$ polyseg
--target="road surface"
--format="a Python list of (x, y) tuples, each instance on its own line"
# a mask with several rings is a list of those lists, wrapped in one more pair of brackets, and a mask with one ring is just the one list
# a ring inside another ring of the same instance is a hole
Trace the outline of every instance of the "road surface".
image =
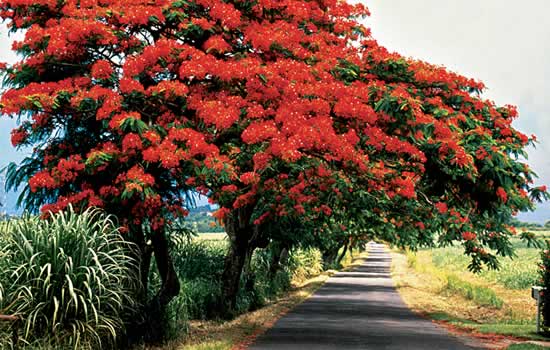
[(248, 349), (257, 350), (275, 349), (279, 350), (340, 349), (384, 349), (429, 350), (444, 349), (457, 350), (476, 349), (465, 344), (463, 340), (453, 336), (444, 329), (414, 313), (405, 305), (398, 293), (390, 276), (391, 257), (383, 245), (370, 243), (368, 257), (360, 266), (349, 272), (340, 272), (332, 276), (315, 294), (279, 320)]

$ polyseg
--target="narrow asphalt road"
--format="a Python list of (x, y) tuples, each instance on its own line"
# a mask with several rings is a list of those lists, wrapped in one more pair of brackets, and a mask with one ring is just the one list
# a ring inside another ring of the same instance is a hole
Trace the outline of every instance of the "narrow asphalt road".
[(315, 294), (279, 320), (276, 324), (258, 339), (249, 349), (298, 349), (302, 350), (317, 349), (391, 349), (424, 350), (449, 349), (464, 350), (473, 348), (466, 345), (459, 339), (451, 335), (444, 329), (412, 312), (404, 303), (396, 290), (390, 275), (391, 257), (383, 245), (370, 243), (368, 257), (360, 266), (349, 272), (340, 272), (331, 277)]

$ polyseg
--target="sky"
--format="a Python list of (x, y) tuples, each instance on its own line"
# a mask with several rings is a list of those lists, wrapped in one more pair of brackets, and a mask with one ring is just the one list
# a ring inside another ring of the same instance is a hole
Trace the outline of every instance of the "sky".
[[(545, 18), (550, 8), (550, 2), (546, 0), (525, 0), (521, 2), (509, 0), (361, 0), (371, 10), (371, 16), (365, 22), (371, 28), (374, 38), (389, 49), (408, 56), (443, 65), (456, 72), (483, 81), (488, 88), (484, 96), (495, 101), (498, 105), (513, 104), (519, 106), (520, 116), (513, 125), (528, 135), (535, 134), (540, 141), (536, 149), (529, 149), (529, 163), (539, 176), (536, 185), (550, 184), (550, 89), (545, 84), (550, 81), (550, 28)], [(11, 147), (9, 133), (15, 122), (0, 116), (0, 167), (11, 161), (21, 160), (22, 155)], [(10, 51), (12, 37), (8, 37), (5, 27), (0, 27), (0, 62), (14, 62), (15, 56)], [(536, 212), (520, 214), (520, 220), (543, 222), (550, 219), (550, 203), (544, 203)]]
[[(499, 0), (368, 0), (362, 2), (369, 8), (371, 15), (365, 22), (371, 29), (373, 37), (382, 45), (403, 55), (442, 65), (457, 73), (483, 81), (487, 87), (484, 97), (493, 100), (499, 105), (510, 104), (517, 105), (521, 116), (513, 123), (516, 128), (528, 135), (535, 134), (540, 142), (535, 149), (530, 148), (528, 162), (539, 176), (536, 185), (550, 184), (550, 85), (550, 29), (546, 17), (550, 9), (550, 0), (527, 0), (521, 1)], [(520, 219), (542, 223), (550, 219), (550, 202), (540, 205), (536, 212), (519, 214)]]

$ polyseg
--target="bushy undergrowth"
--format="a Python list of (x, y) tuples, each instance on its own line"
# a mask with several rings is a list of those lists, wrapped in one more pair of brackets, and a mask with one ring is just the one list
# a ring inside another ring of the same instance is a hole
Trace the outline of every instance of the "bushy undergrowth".
[(317, 249), (311, 248), (305, 249), (297, 249), (292, 252), (289, 262), (289, 267), (292, 272), (292, 277), (293, 281), (299, 283), (313, 276), (317, 275), (323, 271), (323, 263), (322, 256), (321, 252)]
[[(124, 333), (124, 315), (135, 306), (133, 293), (136, 289), (134, 274), (137, 268), (133, 246), (122, 238), (111, 218), (96, 210), (88, 210), (82, 214), (76, 214), (71, 208), (68, 212), (55, 214), (49, 220), (41, 220), (36, 217), (29, 217), (7, 223), (2, 223), (0, 235), (0, 313), (16, 315), (22, 318), (19, 346), (62, 349), (67, 348), (83, 349), (92, 348), (105, 349), (114, 346), (118, 334)], [(0, 349), (9, 348), (10, 334), (0, 334)]]
[(227, 242), (223, 240), (194, 241), (175, 236), (172, 239), (172, 249), (175, 268), (181, 283), (181, 288), (179, 296), (172, 303), (172, 307), (179, 309), (180, 314), (185, 313), (189, 319), (206, 319), (214, 316), (221, 289), (220, 282), (223, 270), (224, 260), (227, 248)]

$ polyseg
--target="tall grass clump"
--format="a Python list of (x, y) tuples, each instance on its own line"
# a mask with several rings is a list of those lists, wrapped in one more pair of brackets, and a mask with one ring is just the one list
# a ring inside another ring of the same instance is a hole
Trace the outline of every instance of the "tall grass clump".
[[(52, 214), (49, 219), (42, 220), (37, 217), (27, 217), (2, 226), (0, 236), (2, 250), (0, 254), (0, 313), (20, 316), (22, 320), (20, 332), (20, 346), (28, 345), (35, 347), (40, 343), (40, 348), (108, 349), (115, 346), (118, 336), (124, 333), (124, 318), (130, 310), (137, 308), (133, 293), (137, 290), (137, 279), (138, 264), (135, 258), (135, 247), (120, 235), (112, 218), (95, 209), (88, 209), (80, 215), (70, 208), (65, 212)], [(8, 334), (0, 334), (0, 348), (10, 348), (6, 343), (10, 338)]]
[(457, 276), (451, 274), (447, 276), (447, 281), (446, 290), (452, 293), (461, 295), (465, 298), (473, 301), (480, 306), (489, 306), (500, 310), (503, 306), (503, 300), (497, 296), (495, 292), (490, 288), (473, 284), (467, 281), (462, 280)]
[(291, 273), (292, 281), (296, 283), (300, 283), (313, 276), (320, 274), (323, 270), (323, 263), (322, 254), (318, 248), (298, 248), (291, 251), (289, 261), (289, 272)]

